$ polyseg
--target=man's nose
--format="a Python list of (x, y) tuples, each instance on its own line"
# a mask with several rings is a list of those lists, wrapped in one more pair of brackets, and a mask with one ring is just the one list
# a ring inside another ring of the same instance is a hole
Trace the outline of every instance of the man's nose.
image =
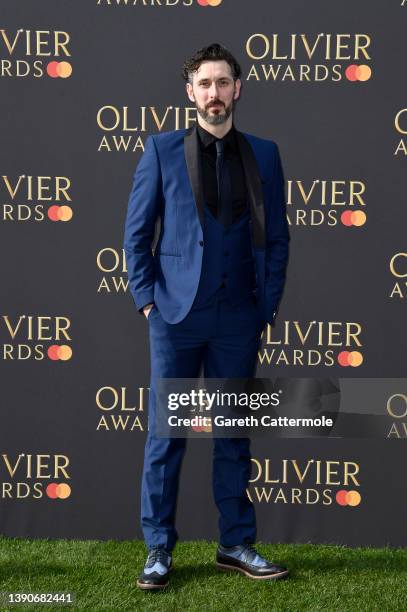
[(218, 88), (216, 82), (213, 82), (210, 87), (209, 90), (209, 96), (212, 98), (217, 98), (218, 94)]

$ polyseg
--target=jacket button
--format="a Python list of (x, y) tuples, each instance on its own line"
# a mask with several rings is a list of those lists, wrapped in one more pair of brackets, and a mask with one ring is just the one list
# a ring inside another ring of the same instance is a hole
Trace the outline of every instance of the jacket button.
[(225, 256), (229, 256), (229, 251), (225, 251), (224, 254)]
[(200, 247), (201, 246), (205, 245), (204, 244), (204, 243), (201, 239), (199, 242)]

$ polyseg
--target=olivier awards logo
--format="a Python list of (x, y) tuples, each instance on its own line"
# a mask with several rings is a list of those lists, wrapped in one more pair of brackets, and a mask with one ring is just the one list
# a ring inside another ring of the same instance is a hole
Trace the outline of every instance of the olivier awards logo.
[(388, 398), (386, 405), (386, 410), (391, 420), (391, 425), (387, 434), (387, 438), (407, 439), (407, 395), (402, 393), (395, 393)]
[(0, 182), (1, 212), (1, 221), (27, 222), (58, 221), (68, 222), (72, 219), (73, 211), (70, 205), (72, 201), (69, 191), (72, 183), (68, 177), (60, 176), (35, 176), (22, 174), (17, 177), (3, 175)]
[(140, 431), (144, 431), (144, 407), (147, 400), (147, 390), (144, 386), (138, 388), (134, 398), (127, 399), (128, 388), (124, 387), (116, 388), (112, 386), (105, 386), (97, 390), (96, 397), (96, 406), (99, 412), (96, 431)]
[(15, 31), (0, 29), (0, 76), (21, 78), (32, 76), (36, 78), (47, 76), (54, 78), (69, 78), (72, 73), (72, 64), (64, 58), (71, 57), (68, 46), (70, 39), (68, 32), (53, 30), (29, 30), (19, 29)]
[(321, 226), (336, 227), (361, 227), (366, 223), (367, 217), (365, 210), (366, 202), (365, 196), (366, 186), (364, 182), (359, 180), (335, 180), (315, 179), (309, 182), (305, 182), (301, 180), (287, 180), (287, 218), (289, 226), (302, 227), (317, 227)]
[(124, 249), (119, 250), (108, 247), (98, 250), (96, 261), (98, 270), (100, 270), (103, 274), (102, 278), (99, 281), (97, 289), (97, 293), (102, 294), (115, 294), (124, 293), (127, 291), (128, 285), (127, 270)]
[(344, 80), (351, 82), (364, 82), (370, 79), (372, 71), (367, 62), (371, 60), (369, 49), (371, 42), (371, 38), (368, 34), (334, 33), (321, 33), (314, 35), (293, 33), (284, 35), (277, 33), (268, 34), (260, 33), (253, 33), (246, 39), (245, 51), (249, 59), (254, 62), (250, 67), (246, 77), (247, 81), (262, 82), (340, 82)]
[(394, 153), (395, 156), (402, 155), (407, 156), (407, 144), (406, 140), (407, 130), (407, 108), (403, 108), (396, 115), (394, 121), (396, 132), (401, 135), (400, 139)]
[(351, 461), (311, 459), (302, 461), (295, 459), (284, 459), (278, 463), (268, 458), (258, 459), (252, 457), (253, 469), (253, 478), (249, 481), (251, 486), (247, 490), (247, 494), (250, 500), (255, 503), (278, 504), (331, 506), (336, 504), (340, 506), (357, 507), (361, 501), (361, 495), (358, 490), (360, 483), (358, 477), (360, 467), (358, 463)]
[(360, 350), (362, 346), (361, 338), (362, 330), (362, 325), (357, 322), (325, 321), (309, 321), (303, 322), (285, 320), (282, 327), (278, 325), (274, 329), (268, 324), (262, 335), (264, 345), (258, 353), (259, 365), (290, 366), (326, 366), (359, 367), (363, 362), (363, 355)]
[(0, 469), (1, 499), (40, 499), (47, 498), (57, 500), (67, 499), (71, 494), (71, 487), (66, 481), (71, 479), (68, 471), (69, 461), (68, 456), (60, 454), (31, 454), (22, 453), (15, 455), (1, 454)]
[(144, 151), (144, 143), (147, 136), (164, 131), (177, 130), (183, 128), (189, 128), (197, 119), (197, 111), (195, 107), (166, 106), (144, 106), (128, 108), (128, 106), (118, 107), (111, 105), (105, 105), (98, 109), (96, 119), (97, 125), (102, 134), (98, 147), (98, 152), (129, 152)]
[(67, 361), (71, 359), (73, 351), (70, 345), (65, 343), (72, 341), (68, 331), (71, 325), (70, 318), (63, 316), (20, 315), (14, 317), (3, 313), (0, 317), (0, 341), (1, 359), (22, 361), (31, 360), (40, 361), (48, 358), (53, 361)]

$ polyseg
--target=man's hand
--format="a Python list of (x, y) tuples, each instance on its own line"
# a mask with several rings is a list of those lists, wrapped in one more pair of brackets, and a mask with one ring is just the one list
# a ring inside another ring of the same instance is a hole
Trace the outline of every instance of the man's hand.
[(149, 314), (154, 305), (152, 302), (151, 304), (147, 304), (143, 309), (143, 313), (148, 320)]

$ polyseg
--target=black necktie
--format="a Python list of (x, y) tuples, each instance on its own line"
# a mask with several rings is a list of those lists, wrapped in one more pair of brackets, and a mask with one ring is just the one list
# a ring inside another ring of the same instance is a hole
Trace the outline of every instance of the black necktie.
[(232, 190), (230, 173), (228, 164), (224, 156), (224, 140), (217, 140), (215, 144), (217, 153), (216, 164), (216, 170), (218, 193), (218, 221), (227, 227), (232, 224)]

